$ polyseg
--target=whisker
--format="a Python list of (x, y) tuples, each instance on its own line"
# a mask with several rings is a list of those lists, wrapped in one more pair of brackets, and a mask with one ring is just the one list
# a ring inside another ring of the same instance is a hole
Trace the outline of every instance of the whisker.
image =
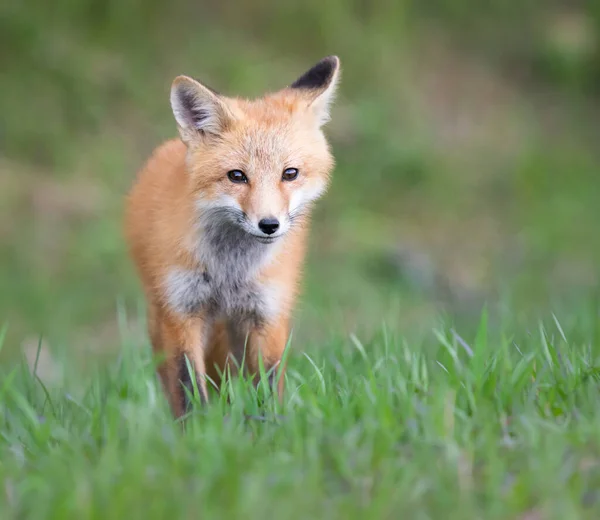
[(306, 218), (304, 217), (307, 217), (309, 213), (309, 208), (305, 206), (302, 206), (289, 213), (288, 217), (291, 223), (295, 223), (300, 222)]
[(202, 212), (202, 218), (209, 220), (221, 220), (226, 219), (234, 223), (242, 224), (246, 219), (246, 214), (241, 210), (236, 208), (228, 207), (221, 207), (217, 208), (209, 208)]

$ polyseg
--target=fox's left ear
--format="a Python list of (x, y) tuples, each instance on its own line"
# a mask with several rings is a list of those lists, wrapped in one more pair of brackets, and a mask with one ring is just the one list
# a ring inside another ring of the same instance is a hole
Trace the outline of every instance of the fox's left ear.
[(328, 122), (330, 118), (329, 114), (332, 101), (333, 101), (340, 75), (340, 59), (336, 56), (329, 56), (324, 58), (301, 76), (296, 81), (290, 85), (290, 88), (297, 91), (309, 99), (309, 109), (313, 110), (320, 126)]

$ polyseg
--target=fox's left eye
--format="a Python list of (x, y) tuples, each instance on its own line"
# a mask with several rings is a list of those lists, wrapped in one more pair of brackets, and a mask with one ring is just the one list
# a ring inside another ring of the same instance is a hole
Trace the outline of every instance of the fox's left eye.
[(282, 175), (282, 180), (287, 181), (291, 181), (295, 180), (298, 176), (299, 172), (298, 169), (294, 168), (289, 168), (285, 170), (284, 171)]

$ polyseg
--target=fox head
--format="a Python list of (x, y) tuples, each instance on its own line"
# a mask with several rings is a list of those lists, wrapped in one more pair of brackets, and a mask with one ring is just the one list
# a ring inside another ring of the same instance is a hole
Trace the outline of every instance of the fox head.
[(173, 82), (170, 100), (181, 138), (187, 147), (187, 167), (195, 205), (202, 219), (222, 219), (244, 231), (260, 242), (271, 242), (284, 235), (305, 216), (309, 207), (327, 188), (334, 161), (321, 127), (329, 120), (329, 110), (339, 78), (340, 62), (335, 55), (323, 59), (287, 87), (258, 99), (248, 100), (221, 95), (195, 80), (185, 76), (178, 76)]

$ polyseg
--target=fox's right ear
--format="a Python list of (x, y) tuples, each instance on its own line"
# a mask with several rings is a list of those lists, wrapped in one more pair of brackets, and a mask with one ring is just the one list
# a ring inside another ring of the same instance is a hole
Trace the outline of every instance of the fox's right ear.
[(176, 120), (182, 140), (187, 143), (201, 135), (219, 135), (227, 126), (233, 117), (225, 102), (212, 90), (193, 79), (186, 76), (178, 76), (174, 81), (171, 88), (170, 101), (174, 116)]

